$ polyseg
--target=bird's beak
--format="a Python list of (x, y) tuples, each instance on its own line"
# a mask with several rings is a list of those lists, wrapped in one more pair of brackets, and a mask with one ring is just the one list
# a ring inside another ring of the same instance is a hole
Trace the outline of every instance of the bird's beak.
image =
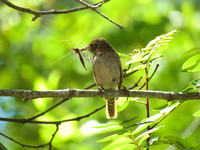
[(82, 51), (87, 50), (88, 47), (87, 46), (81, 49), (79, 50)]

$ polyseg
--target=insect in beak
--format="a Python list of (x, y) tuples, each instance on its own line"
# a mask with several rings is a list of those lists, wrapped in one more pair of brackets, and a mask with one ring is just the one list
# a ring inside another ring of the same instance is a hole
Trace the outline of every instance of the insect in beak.
[(79, 58), (84, 68), (87, 70), (86, 66), (85, 65), (84, 61), (80, 52), (83, 50), (81, 49), (76, 48), (72, 48), (70, 49), (74, 50), (75, 53), (79, 55)]

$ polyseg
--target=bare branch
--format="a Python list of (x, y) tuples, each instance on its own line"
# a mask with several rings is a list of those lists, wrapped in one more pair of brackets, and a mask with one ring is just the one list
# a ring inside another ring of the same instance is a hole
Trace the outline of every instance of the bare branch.
[[(67, 98), (72, 97), (127, 97), (127, 92), (123, 90), (105, 90), (100, 94), (98, 90), (84, 90), (74, 89), (68, 88), (70, 89), (60, 90), (50, 90), (42, 91), (22, 90), (17, 90), (1, 89), (0, 92), (0, 96), (8, 96), (19, 97), (23, 97), (27, 99), (41, 98), (45, 98), (52, 97), (50, 98), (61, 97)], [(153, 91), (149, 90), (150, 91), (142, 90), (129, 90), (129, 97), (151, 98), (164, 99), (169, 101), (176, 100), (185, 100), (200, 99), (200, 92), (193, 92), (189, 93), (175, 92), (157, 91)]]
[(52, 124), (59, 125), (64, 122), (76, 121), (80, 121), (82, 119), (86, 118), (99, 111), (105, 107), (105, 106), (106, 105), (102, 106), (99, 108), (98, 108), (87, 114), (82, 116), (70, 119), (63, 120), (57, 121), (39, 121), (24, 119), (18, 119), (6, 118), (0, 117), (0, 121), (14, 122), (21, 123), (25, 124), (25, 123), (40, 124)]
[(49, 144), (50, 143), (40, 145), (38, 146), (34, 146), (23, 144), (6, 135), (2, 133), (0, 133), (0, 135), (8, 139), (17, 144), (21, 145), (23, 147), (36, 148), (44, 147), (45, 146)]
[(58, 106), (70, 99), (71, 98), (65, 98), (59, 102), (46, 110), (45, 111), (34, 116), (30, 118), (26, 119), (26, 121), (29, 120), (27, 121), (33, 120), (45, 114)]
[[(155, 74), (159, 66), (159, 64), (157, 64), (152, 74), (148, 79), (148, 83), (150, 81)], [(145, 82), (139, 89), (140, 90), (145, 86)]]
[[(95, 7), (98, 5), (94, 6), (93, 6), (89, 4), (88, 4), (85, 2), (81, 0), (77, 0), (77, 1), (86, 6), (86, 7), (91, 9), (96, 12), (103, 17), (112, 23), (119, 27), (119, 29), (123, 29), (124, 27), (113, 21), (106, 16), (102, 14), (102, 13), (95, 9), (99, 7)], [(108, 1), (109, 0), (105, 0), (104, 3)]]
[[(7, 0), (0, 0), (1, 2), (10, 7), (14, 9), (19, 11), (24, 12), (31, 14), (35, 15), (34, 16), (32, 19), (32, 21), (35, 21), (37, 18), (42, 16), (43, 15), (58, 14), (66, 14), (74, 12), (84, 10), (89, 8), (85, 6), (86, 7), (71, 8), (73, 9), (63, 10), (54, 10), (40, 11), (31, 10), (30, 8), (26, 8), (18, 6), (12, 3)], [(99, 7), (107, 1), (102, 1), (93, 5), (97, 6), (96, 7), (96, 8)]]
[(36, 146), (29, 145), (23, 144), (6, 135), (2, 133), (0, 133), (0, 135), (8, 139), (17, 144), (22, 146), (22, 147), (37, 148), (45, 147), (45, 146), (49, 145), (49, 149), (53, 148), (52, 147), (52, 141), (54, 140), (55, 136), (59, 129), (59, 125), (56, 125), (56, 129), (54, 133), (53, 132), (52, 137), (48, 143)]
[(75, 121), (80, 121), (82, 119), (86, 118), (95, 113), (99, 111), (105, 107), (105, 105), (98, 108), (87, 114), (82, 116), (70, 119), (58, 121), (48, 121), (50, 122), (46, 121), (47, 122), (43, 121), (34, 121), (23, 119), (18, 119), (4, 118), (0, 118), (0, 121), (16, 122), (21, 123), (27, 123), (44, 124), (52, 124), (50, 125), (54, 124), (56, 125), (56, 129), (54, 133), (53, 132), (52, 137), (48, 143), (36, 146), (29, 145), (23, 144), (6, 135), (2, 133), (0, 133), (0, 135), (12, 141), (17, 144), (21, 145), (22, 147), (39, 148), (49, 145), (49, 149), (53, 148), (52, 147), (52, 141), (54, 140), (55, 136), (59, 129), (59, 125), (64, 122)]
[(56, 129), (54, 133), (52, 134), (52, 138), (50, 140), (48, 144), (49, 146), (49, 150), (53, 149), (52, 148), (52, 142), (54, 139), (56, 134), (59, 130), (59, 125), (56, 125)]

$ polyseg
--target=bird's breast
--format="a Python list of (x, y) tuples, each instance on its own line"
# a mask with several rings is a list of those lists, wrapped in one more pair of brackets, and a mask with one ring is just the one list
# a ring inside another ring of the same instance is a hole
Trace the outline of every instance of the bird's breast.
[(102, 87), (105, 89), (116, 89), (116, 88), (119, 84), (121, 76), (121, 68), (119, 65), (120, 61), (119, 58), (115, 52), (108, 52), (106, 53), (98, 52), (94, 55), (93, 60), (93, 71), (95, 80), (97, 85)]

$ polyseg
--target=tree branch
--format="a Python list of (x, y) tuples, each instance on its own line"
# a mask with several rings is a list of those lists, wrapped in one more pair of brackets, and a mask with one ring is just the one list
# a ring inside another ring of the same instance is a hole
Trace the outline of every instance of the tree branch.
[[(119, 27), (119, 29), (123, 29), (124, 27), (118, 24), (110, 19), (106, 16), (102, 14), (102, 13), (95, 9), (98, 8), (93, 6), (89, 4), (88, 4), (85, 2), (81, 0), (77, 0), (77, 1), (86, 6), (86, 7), (91, 9), (96, 12), (103, 17), (112, 23)], [(108, 0), (104, 0), (104, 2), (110, 1)]]
[(35, 15), (34, 16), (32, 19), (32, 21), (36, 21), (35, 20), (43, 15), (58, 14), (66, 14), (78, 11), (84, 10), (89, 8), (93, 10), (103, 17), (107, 20), (119, 27), (119, 29), (125, 28), (124, 27), (118, 24), (107, 17), (95, 9), (101, 6), (110, 0), (104, 0), (95, 4), (91, 5), (90, 5), (86, 3), (81, 0), (76, 0), (80, 3), (86, 6), (82, 7), (74, 8), (71, 9), (65, 10), (53, 10), (55, 9), (44, 11), (36, 11), (29, 8), (26, 8), (18, 6), (12, 3), (7, 0), (0, 0), (3, 3), (9, 7), (10, 7), (14, 9), (19, 11), (24, 12), (31, 14)]
[(38, 114), (34, 116), (27, 119), (26, 118), (26, 122), (28, 120), (30, 120), (28, 121), (33, 120), (43, 115), (52, 110), (63, 103), (70, 99), (71, 98), (65, 98), (63, 99), (59, 102), (54, 105), (41, 113)]
[[(60, 90), (55, 90), (37, 91), (27, 90), (23, 90), (11, 89), (13, 90), (5, 89), (0, 89), (0, 96), (4, 96), (21, 97), (25, 98), (27, 101), (27, 99), (44, 98), (55, 98), (62, 97), (66, 98), (75, 97), (120, 97), (127, 97), (127, 91), (121, 90), (105, 90), (100, 94), (98, 90), (84, 90), (74, 89), (68, 88), (70, 89)], [(169, 100), (167, 101), (178, 100), (185, 100), (200, 99), (200, 92), (194, 92), (188, 93), (176, 92), (158, 91), (154, 91), (148, 90), (150, 91), (142, 90), (129, 90), (129, 97), (151, 98), (162, 99)]]
[(53, 149), (52, 148), (52, 141), (54, 140), (55, 136), (59, 129), (59, 125), (56, 125), (56, 129), (54, 133), (53, 132), (52, 137), (48, 143), (36, 146), (23, 144), (6, 135), (2, 133), (0, 133), (0, 135), (8, 139), (17, 144), (23, 146), (21, 147), (35, 148), (41, 148), (46, 146), (49, 145), (49, 150)]
[[(83, 7), (74, 8), (66, 10), (53, 10), (55, 9), (44, 11), (39, 11), (31, 10), (30, 8), (26, 8), (18, 6), (12, 3), (7, 0), (0, 0), (1, 2), (10, 7), (14, 9), (19, 11), (24, 12), (31, 14), (35, 15), (34, 16), (32, 19), (32, 21), (34, 21), (39, 17), (41, 17), (43, 15), (58, 14), (66, 14), (82, 10), (88, 9), (88, 7), (87, 6)], [(102, 1), (93, 5), (96, 5), (94, 6), (93, 7), (97, 6), (96, 7), (96, 8), (99, 7), (106, 2), (108, 1)]]
[(25, 123), (40, 124), (52, 124), (59, 125), (64, 122), (76, 121), (80, 121), (82, 119), (86, 118), (99, 111), (105, 107), (105, 106), (106, 105), (102, 106), (85, 115), (74, 118), (68, 119), (57, 121), (38, 121), (26, 119), (18, 119), (6, 118), (0, 117), (0, 121), (14, 122), (19, 123), (25, 124)]

